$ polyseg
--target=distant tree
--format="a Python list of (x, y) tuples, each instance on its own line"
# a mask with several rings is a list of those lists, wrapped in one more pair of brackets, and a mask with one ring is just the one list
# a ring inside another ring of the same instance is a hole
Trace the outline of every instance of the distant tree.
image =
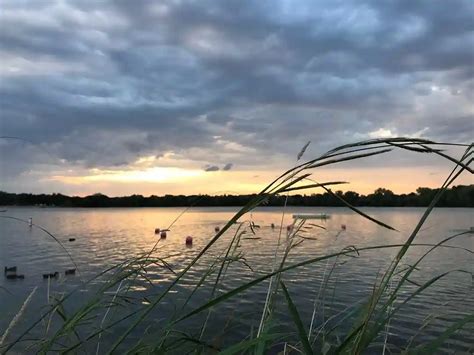
[(353, 205), (357, 205), (359, 204), (360, 196), (357, 192), (352, 191), (348, 191), (344, 193), (343, 198), (348, 202)]
[[(159, 196), (153, 195), (146, 197), (139, 195), (116, 197), (109, 197), (103, 194), (99, 193), (84, 197), (68, 196), (56, 193), (50, 194), (40, 194), (36, 195), (24, 193), (18, 194), (0, 191), (0, 205), (6, 206), (10, 205), (25, 206), (43, 205), (67, 207), (147, 207), (202, 206), (243, 206), (256, 195), (222, 195), (218, 196), (202, 195), (169, 195)], [(335, 194), (355, 206), (427, 206), (439, 190), (421, 187), (414, 193), (397, 195), (390, 190), (383, 188), (378, 188), (370, 195), (360, 195), (353, 191), (336, 191)], [(271, 196), (267, 201), (267, 206), (283, 206), (286, 200), (287, 205), (300, 206), (342, 206), (341, 201), (332, 194), (326, 192), (322, 194), (279, 196)], [(438, 207), (474, 207), (474, 185), (459, 185), (446, 190), (437, 204)]]

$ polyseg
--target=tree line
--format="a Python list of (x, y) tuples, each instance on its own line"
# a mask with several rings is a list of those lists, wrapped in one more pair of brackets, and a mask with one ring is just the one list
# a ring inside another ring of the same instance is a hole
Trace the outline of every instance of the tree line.
[[(0, 206), (45, 206), (68, 207), (173, 207), (196, 206), (243, 206), (255, 196), (255, 194), (245, 195), (168, 195), (160, 196), (152, 195), (148, 197), (137, 195), (118, 197), (109, 197), (103, 194), (99, 193), (83, 197), (62, 195), (58, 193), (48, 194), (12, 193), (0, 192)], [(396, 194), (386, 188), (378, 188), (371, 194), (363, 195), (353, 191), (336, 191), (335, 194), (355, 206), (398, 207), (423, 207), (428, 205), (438, 190), (424, 187), (420, 187), (414, 192), (407, 194)], [(437, 206), (442, 207), (474, 207), (474, 185), (457, 185), (445, 191)], [(289, 195), (287, 205), (294, 206), (343, 206), (342, 202), (335, 196), (327, 192), (321, 194), (299, 195)], [(284, 206), (286, 196), (270, 196), (264, 205), (271, 206)]]

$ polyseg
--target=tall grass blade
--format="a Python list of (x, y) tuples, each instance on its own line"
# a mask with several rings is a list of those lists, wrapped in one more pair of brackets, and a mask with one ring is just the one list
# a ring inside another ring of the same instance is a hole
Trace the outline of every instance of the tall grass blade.
[(27, 307), (34, 295), (38, 287), (35, 287), (28, 296), (25, 300), (20, 309), (11, 321), (0, 339), (0, 347), (2, 346), (4, 342), (7, 338), (10, 332), (18, 322), (25, 311)]
[(464, 328), (467, 324), (474, 323), (474, 313), (466, 316), (462, 319), (456, 322), (445, 330), (444, 332), (429, 343), (420, 346), (416, 349), (414, 351), (410, 351), (410, 353), (417, 354), (436, 354), (442, 344), (453, 335), (460, 330)]
[(307, 335), (301, 319), (297, 309), (293, 302), (286, 286), (282, 280), (280, 280), (280, 284), (282, 288), (283, 293), (287, 302), (289, 311), (296, 326), (300, 340), (302, 343), (305, 353), (309, 355), (313, 353), (311, 346), (308, 340), (308, 335)]

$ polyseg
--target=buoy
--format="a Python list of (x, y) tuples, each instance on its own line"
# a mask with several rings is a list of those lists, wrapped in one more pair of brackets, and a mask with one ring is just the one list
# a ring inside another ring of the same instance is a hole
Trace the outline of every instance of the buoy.
[(346, 230), (346, 225), (345, 224), (341, 224), (341, 228), (342, 230)]
[(214, 232), (219, 232), (220, 231), (220, 227), (218, 226), (216, 226), (214, 230), (216, 231)]
[(167, 235), (166, 231), (162, 231), (160, 235), (161, 239), (166, 239)]
[(155, 234), (160, 234), (160, 228), (155, 228)]
[(193, 240), (192, 236), (187, 236), (185, 242), (186, 245), (191, 245), (193, 244)]
[(69, 269), (65, 271), (65, 275), (74, 275), (76, 271), (75, 267), (74, 269)]
[(33, 224), (31, 216), (28, 220), (29, 227), (32, 227)]
[(271, 228), (274, 229), (275, 228), (275, 224), (273, 223), (271, 223)]
[(69, 238), (69, 242), (72, 242), (76, 240), (75, 238)]

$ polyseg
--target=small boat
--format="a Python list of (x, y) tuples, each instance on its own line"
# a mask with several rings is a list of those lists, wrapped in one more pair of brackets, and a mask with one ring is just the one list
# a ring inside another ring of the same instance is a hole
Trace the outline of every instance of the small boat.
[(6, 277), (8, 279), (24, 279), (24, 275), (22, 274), (10, 273), (12, 274), (7, 274)]
[(293, 219), (329, 219), (330, 217), (330, 215), (325, 213), (304, 213), (302, 214), (293, 214)]
[(72, 242), (76, 240), (76, 238), (70, 238), (68, 239), (70, 243), (71, 242)]

